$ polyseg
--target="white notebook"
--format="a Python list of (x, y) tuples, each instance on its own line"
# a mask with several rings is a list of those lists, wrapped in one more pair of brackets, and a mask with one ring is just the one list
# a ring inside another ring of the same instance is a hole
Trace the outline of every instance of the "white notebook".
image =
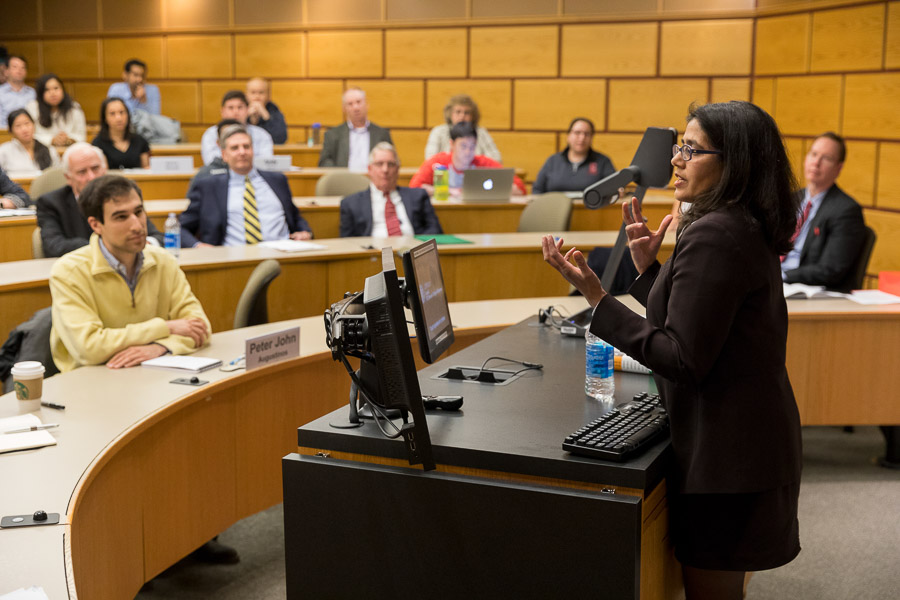
[(222, 363), (221, 359), (206, 357), (172, 355), (165, 355), (142, 362), (141, 365), (145, 367), (161, 368), (183, 372), (198, 373), (220, 366)]
[(17, 416), (0, 419), (0, 453), (57, 445), (56, 439), (46, 430), (8, 434), (3, 432), (34, 426), (41, 425), (41, 421), (35, 414), (26, 414)]

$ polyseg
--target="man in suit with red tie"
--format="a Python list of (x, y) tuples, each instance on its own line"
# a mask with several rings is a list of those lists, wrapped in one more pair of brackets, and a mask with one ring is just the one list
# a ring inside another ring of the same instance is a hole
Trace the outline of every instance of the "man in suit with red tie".
[(805, 158), (804, 170), (807, 186), (799, 193), (803, 196), (794, 243), (794, 249), (783, 257), (782, 268), (783, 280), (788, 283), (800, 283), (847, 291), (853, 287), (853, 268), (862, 250), (865, 237), (865, 228), (862, 210), (858, 203), (835, 184), (846, 157), (846, 148), (843, 138), (832, 132), (826, 132), (814, 140)]
[(258, 171), (253, 165), (253, 144), (250, 136), (242, 125), (230, 125), (222, 129), (219, 140), (223, 158), (228, 167), (228, 172), (210, 176), (195, 183), (188, 192), (189, 206), (181, 216), (182, 247), (220, 246), (235, 246), (282, 239), (307, 240), (312, 237), (311, 229), (292, 201), (292, 195), (285, 176), (277, 172)]
[(371, 181), (368, 189), (343, 198), (340, 207), (340, 237), (371, 236), (380, 237), (421, 234), (439, 234), (443, 232), (427, 193), (421, 188), (397, 187), (400, 162), (396, 151), (392, 145), (386, 142), (380, 142), (369, 153), (368, 175)]

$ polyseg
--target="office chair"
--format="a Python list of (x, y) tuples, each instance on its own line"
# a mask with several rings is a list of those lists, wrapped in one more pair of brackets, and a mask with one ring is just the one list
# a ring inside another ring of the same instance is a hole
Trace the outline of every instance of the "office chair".
[(370, 181), (364, 174), (341, 170), (327, 173), (317, 180), (315, 194), (317, 196), (345, 196), (368, 189)]
[[(46, 193), (65, 186), (67, 183), (64, 173), (61, 167), (49, 167), (33, 180), (30, 188), (29, 195), (35, 200), (42, 195)], [(50, 150), (56, 152), (54, 147)]]
[(41, 259), (46, 257), (43, 246), (40, 227), (36, 226), (33, 231), (31, 242), (33, 259)]
[(233, 329), (268, 323), (267, 298), (267, 290), (269, 285), (281, 272), (280, 264), (275, 259), (269, 259), (260, 263), (252, 272), (238, 301), (233, 324)]
[(551, 232), (568, 230), (572, 209), (572, 200), (562, 193), (554, 192), (535, 196), (522, 212), (517, 230), (519, 232)]
[(872, 254), (877, 237), (873, 229), (865, 225), (865, 239), (856, 262), (852, 270), (851, 289), (862, 289), (863, 287), (868, 264)]

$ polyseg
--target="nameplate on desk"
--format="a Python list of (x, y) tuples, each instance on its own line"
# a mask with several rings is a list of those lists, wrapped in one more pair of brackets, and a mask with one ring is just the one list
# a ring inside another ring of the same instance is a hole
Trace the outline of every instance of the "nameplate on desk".
[(292, 328), (249, 339), (245, 343), (246, 371), (263, 366), (266, 366), (294, 358), (299, 356), (300, 327)]
[(150, 156), (150, 172), (158, 174), (170, 174), (187, 173), (195, 171), (193, 156)]
[(291, 162), (293, 158), (289, 155), (273, 155), (275, 156), (264, 157), (260, 156), (254, 157), (254, 166), (258, 169), (272, 171), (284, 171), (291, 170), (292, 166)]

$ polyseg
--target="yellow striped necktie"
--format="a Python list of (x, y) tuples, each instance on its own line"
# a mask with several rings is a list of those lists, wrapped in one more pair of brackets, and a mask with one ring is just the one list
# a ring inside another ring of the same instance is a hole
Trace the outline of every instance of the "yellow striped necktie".
[(254, 188), (248, 176), (246, 176), (243, 198), (243, 210), (245, 226), (245, 240), (246, 244), (256, 244), (262, 241), (262, 234)]

